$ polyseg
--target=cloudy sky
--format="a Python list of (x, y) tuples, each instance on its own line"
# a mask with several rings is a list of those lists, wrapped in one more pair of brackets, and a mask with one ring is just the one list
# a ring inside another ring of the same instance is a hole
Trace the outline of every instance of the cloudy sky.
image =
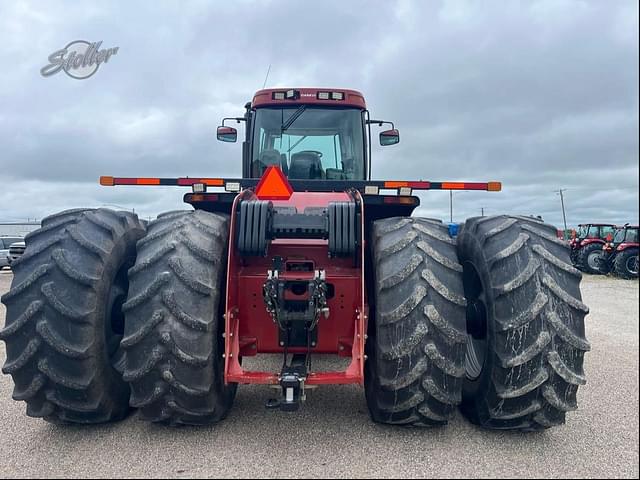
[[(222, 117), (240, 115), (245, 102), (261, 87), (270, 64), (267, 86), (336, 86), (362, 90), (374, 117), (394, 120), (403, 140), (396, 147), (373, 147), (373, 178), (387, 179), (503, 181), (502, 193), (471, 192), (454, 195), (454, 220), (461, 221), (470, 216), (501, 213), (536, 214), (557, 225), (563, 223), (559, 197), (554, 191), (564, 188), (568, 225), (589, 221), (638, 222), (639, 129), (638, 1), (387, 1), (342, 1), (320, 3), (263, 1), (208, 2), (37, 2), (7, 1), (0, 2), (0, 206), (0, 221), (20, 221), (72, 207), (111, 205), (133, 208), (146, 218), (165, 210), (181, 208), (182, 188), (99, 187), (98, 176), (240, 176), (240, 145), (216, 142), (215, 129)], [(102, 48), (119, 47), (118, 53), (87, 80), (75, 80), (62, 73), (45, 78), (39, 74), (49, 55), (74, 40), (103, 41)], [(449, 219), (449, 192), (423, 193), (420, 214)]]

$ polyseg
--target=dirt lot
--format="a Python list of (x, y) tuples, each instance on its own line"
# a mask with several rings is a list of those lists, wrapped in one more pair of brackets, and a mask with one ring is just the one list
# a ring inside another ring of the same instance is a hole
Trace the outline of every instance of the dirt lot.
[[(346, 477), (558, 477), (639, 477), (638, 402), (639, 290), (637, 281), (585, 276), (582, 295), (592, 311), (587, 318), (587, 334), (593, 349), (586, 357), (587, 384), (579, 393), (580, 410), (570, 414), (566, 425), (546, 432), (531, 434), (484, 431), (471, 425), (458, 415), (448, 427), (434, 430), (406, 429), (379, 426), (369, 422), (363, 392), (358, 387), (326, 387), (314, 392), (301, 412), (293, 414), (265, 410), (264, 404), (271, 394), (265, 387), (241, 387), (229, 418), (216, 427), (172, 429), (143, 423), (134, 416), (119, 424), (90, 427), (59, 427), (24, 416), (25, 405), (11, 400), (12, 383), (9, 376), (0, 375), (0, 477), (143, 477)], [(8, 270), (0, 272), (0, 295), (8, 290), (12, 276)], [(4, 343), (0, 342), (0, 364), (5, 360)], [(4, 307), (0, 305), (0, 326), (4, 324)]]

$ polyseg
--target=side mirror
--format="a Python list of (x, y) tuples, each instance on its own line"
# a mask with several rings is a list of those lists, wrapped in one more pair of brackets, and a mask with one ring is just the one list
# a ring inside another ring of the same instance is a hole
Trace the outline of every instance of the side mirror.
[(217, 140), (225, 142), (237, 142), (237, 131), (234, 127), (220, 126), (217, 129)]
[(399, 132), (396, 128), (391, 130), (382, 131), (379, 135), (380, 141), (380, 145), (383, 146), (393, 145), (399, 143)]

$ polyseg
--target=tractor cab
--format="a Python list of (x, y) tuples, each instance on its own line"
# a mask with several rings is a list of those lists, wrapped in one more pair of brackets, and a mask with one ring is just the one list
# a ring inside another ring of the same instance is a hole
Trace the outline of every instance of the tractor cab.
[(602, 254), (602, 248), (606, 242), (610, 242), (613, 238), (615, 232), (616, 226), (612, 224), (593, 224), (580, 224), (576, 234), (570, 242), (571, 251), (570, 257), (574, 266), (588, 273), (595, 274), (602, 273), (602, 269), (600, 265)]
[(612, 224), (580, 224), (573, 243), (578, 243), (587, 240), (597, 240), (604, 241), (611, 240), (615, 232), (616, 226)]
[(617, 229), (614, 235), (612, 241), (607, 244), (614, 248), (619, 246), (622, 244), (638, 244), (638, 226), (625, 225), (625, 226)]
[(602, 248), (602, 252), (601, 269), (602, 273), (608, 273), (613, 271), (616, 275), (625, 278), (638, 278), (638, 249), (639, 245), (638, 238), (638, 232), (639, 226), (627, 224), (617, 229), (611, 241), (605, 243)]
[(277, 166), (289, 179), (304, 180), (340, 180), (363, 181), (370, 177), (370, 124), (390, 124), (392, 129), (380, 133), (380, 144), (384, 146), (398, 143), (399, 135), (392, 123), (380, 120), (371, 120), (362, 94), (352, 90), (320, 89), (303, 88), (299, 89), (267, 89), (258, 91), (251, 102), (247, 104), (244, 118), (225, 118), (218, 130), (218, 139), (222, 141), (234, 141), (237, 136), (236, 129), (225, 125), (225, 121), (245, 122), (245, 140), (243, 144), (243, 178), (261, 178), (269, 166)]

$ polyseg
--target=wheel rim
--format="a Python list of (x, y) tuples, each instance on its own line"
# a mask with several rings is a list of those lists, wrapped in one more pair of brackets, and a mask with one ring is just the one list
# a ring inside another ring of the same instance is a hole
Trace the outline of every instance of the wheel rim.
[(594, 270), (598, 270), (600, 265), (601, 253), (597, 252), (592, 252), (588, 255), (587, 260), (587, 262), (589, 267)]
[(631, 256), (627, 261), (626, 265), (627, 269), (631, 274), (638, 275), (638, 256)]
[(467, 340), (465, 358), (465, 371), (466, 375), (469, 380), (475, 380), (481, 375), (486, 361), (488, 345), (487, 322), (487, 309), (485, 296), (481, 281), (474, 266), (467, 262), (464, 266), (464, 278), (465, 294), (467, 301), (466, 317), (467, 323)]

